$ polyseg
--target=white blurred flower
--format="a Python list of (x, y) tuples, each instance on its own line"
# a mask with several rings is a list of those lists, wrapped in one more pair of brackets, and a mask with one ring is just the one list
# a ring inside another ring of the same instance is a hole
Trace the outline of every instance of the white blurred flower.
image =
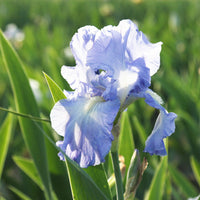
[(73, 59), (73, 55), (71, 50), (70, 47), (66, 47), (65, 49), (64, 47), (64, 53), (65, 57), (69, 59)]
[(12, 23), (7, 25), (5, 30), (4, 33), (5, 37), (17, 48), (21, 47), (23, 41), (25, 37), (24, 33), (14, 24)]
[(30, 87), (31, 85), (32, 90), (37, 102), (40, 103), (42, 100), (42, 94), (40, 88), (40, 84), (37, 80), (31, 79), (29, 79)]
[(200, 199), (200, 195), (196, 196), (198, 197), (190, 198), (187, 199), (189, 200), (199, 200)]
[(178, 15), (175, 13), (171, 13), (169, 16), (168, 22), (169, 26), (172, 31), (177, 32), (179, 21)]

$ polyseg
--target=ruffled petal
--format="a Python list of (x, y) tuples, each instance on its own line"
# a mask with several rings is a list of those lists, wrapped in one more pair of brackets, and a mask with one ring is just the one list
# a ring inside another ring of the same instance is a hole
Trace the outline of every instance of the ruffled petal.
[(90, 49), (93, 44), (94, 38), (98, 30), (96, 27), (92, 26), (87, 26), (80, 28), (76, 34), (72, 37), (72, 40), (70, 44), (71, 49), (76, 61), (76, 63), (81, 65), (84, 66), (86, 62), (86, 58), (88, 50)]
[[(120, 102), (118, 100), (105, 102), (102, 97), (94, 97), (90, 98), (77, 98), (77, 100), (71, 101), (64, 99), (56, 103), (52, 110), (50, 115), (51, 121), (52, 126), (59, 135), (64, 136), (64, 141), (59, 141), (58, 145), (66, 154), (70, 158), (78, 163), (82, 167), (87, 167), (91, 165), (97, 165), (104, 161), (104, 158), (108, 153), (111, 147), (113, 136), (111, 133), (113, 122), (118, 112), (120, 106)], [(62, 153), (59, 153), (60, 158), (63, 159)]]
[(96, 33), (95, 38), (93, 44), (91, 48), (88, 52), (87, 59), (87, 64), (95, 65), (95, 64), (102, 67), (102, 69), (107, 70), (112, 72), (111, 67), (114, 72), (124, 68), (124, 61), (131, 63), (139, 58), (143, 58), (145, 62), (145, 66), (150, 69), (150, 74), (151, 76), (156, 73), (159, 68), (160, 64), (160, 54), (162, 42), (154, 43), (149, 42), (146, 36), (142, 32), (138, 30), (138, 27), (129, 19), (120, 21), (119, 26), (108, 26), (102, 29)]
[(175, 130), (175, 119), (177, 116), (176, 114), (172, 112), (168, 113), (165, 109), (165, 108), (159, 105), (163, 103), (162, 99), (154, 92), (149, 89), (144, 92), (142, 92), (138, 94), (134, 93), (130, 94), (129, 99), (126, 104), (130, 104), (130, 101), (133, 100), (133, 101), (138, 98), (145, 98), (145, 102), (149, 105), (155, 108), (160, 110), (160, 113), (157, 119), (154, 127), (152, 132), (148, 138), (147, 139), (145, 145), (146, 143), (145, 150), (143, 151), (150, 153), (151, 155), (155, 154), (158, 155), (163, 156), (167, 154), (164, 143), (163, 139), (171, 135)]
[(163, 156), (167, 154), (164, 143), (163, 139), (171, 135), (175, 130), (175, 118), (178, 116), (174, 113), (169, 113), (166, 111), (160, 111), (160, 113), (157, 119), (154, 127), (152, 132), (148, 138), (147, 139), (145, 144), (146, 144), (144, 152), (147, 152), (151, 154), (151, 155), (155, 154), (158, 155)]
[(123, 69), (124, 65), (123, 63), (124, 61), (124, 47), (122, 43), (122, 39), (121, 35), (116, 29), (116, 27), (111, 26), (107, 26), (102, 29), (96, 33), (95, 39), (93, 45), (88, 52), (87, 57), (87, 64), (95, 69), (101, 69), (106, 70), (108, 74), (112, 76), (120, 70)]
[(126, 36), (128, 37), (126, 41), (127, 41), (126, 52), (126, 57), (130, 62), (138, 59), (139, 58), (143, 58), (147, 67), (150, 69), (150, 74), (151, 76), (156, 73), (160, 66), (160, 54), (162, 42), (154, 43), (154, 44), (149, 42), (146, 36), (140, 31), (139, 31), (137, 26), (130, 20), (123, 20), (119, 23), (118, 27), (120, 28), (121, 32), (123, 35), (127, 35), (126, 32), (130, 33)]
[(148, 138), (147, 139), (145, 145), (146, 143), (145, 150), (143, 151), (150, 153), (151, 155), (155, 154), (158, 155), (163, 156), (167, 154), (164, 143), (163, 139), (171, 135), (175, 130), (175, 119), (177, 116), (176, 114), (172, 112), (168, 113), (165, 109), (165, 108), (160, 105), (162, 103), (162, 99), (155, 93), (149, 89), (143, 95), (145, 98), (145, 102), (151, 106), (160, 110), (160, 113), (157, 119), (154, 127), (152, 132)]
[[(146, 67), (146, 61), (144, 55), (141, 55), (141, 57), (135, 57), (133, 60), (130, 54), (128, 47), (128, 42), (132, 42), (131, 45), (134, 46), (134, 42), (137, 43), (137, 40), (133, 41), (130, 40), (131, 25), (137, 27), (129, 20), (124, 20), (116, 27), (112, 26), (108, 26), (102, 29), (96, 33), (95, 39), (92, 46), (88, 52), (87, 57), (87, 65), (88, 65), (95, 70), (101, 69), (106, 71), (107, 75), (111, 77), (115, 82), (113, 85), (112, 90), (117, 92), (116, 96), (120, 97), (121, 103), (125, 100), (130, 91), (141, 92), (147, 89), (150, 85), (150, 71), (149, 67)], [(135, 49), (137, 55), (137, 50), (141, 51), (141, 49)], [(133, 37), (137, 37), (136, 33)]]
[(62, 66), (61, 71), (61, 73), (63, 77), (69, 84), (72, 89), (76, 89), (78, 88), (80, 83), (88, 83), (87, 78), (87, 72), (88, 68), (86, 65), (86, 59), (88, 50), (90, 49), (93, 44), (94, 36), (95, 38), (96, 33), (98, 30), (96, 27), (92, 26), (87, 26), (80, 28), (76, 34), (73, 37), (70, 43), (70, 45), (71, 49), (76, 61), (77, 65), (78, 66), (72, 67), (66, 66)]

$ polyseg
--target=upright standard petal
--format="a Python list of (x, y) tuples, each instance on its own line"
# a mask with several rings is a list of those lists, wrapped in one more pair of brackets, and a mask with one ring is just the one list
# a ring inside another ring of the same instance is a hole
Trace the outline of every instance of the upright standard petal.
[[(50, 115), (52, 126), (58, 134), (64, 136), (64, 140), (58, 142), (58, 146), (65, 152), (67, 156), (78, 163), (82, 167), (87, 167), (91, 165), (97, 165), (104, 161), (104, 157), (108, 154), (109, 150), (110, 150), (113, 137), (111, 133), (113, 122), (118, 112), (120, 104), (118, 100), (105, 102), (101, 97), (95, 96), (97, 97), (85, 98), (78, 98), (76, 101), (62, 100), (56, 103), (52, 110)], [(61, 159), (64, 158), (62, 154), (63, 153), (59, 153)]]
[(88, 52), (87, 57), (86, 64), (96, 69), (102, 69), (106, 71), (109, 75), (114, 76), (116, 75), (114, 74), (119, 72), (118, 71), (125, 69), (124, 60), (124, 46), (123, 46), (121, 34), (116, 30), (116, 27), (112, 26), (107, 26), (97, 32), (92, 46)]
[[(113, 85), (117, 94), (121, 101), (123, 103), (130, 91), (140, 92), (146, 89), (150, 86), (150, 70), (146, 66), (145, 60), (143, 57), (137, 58), (134, 60), (130, 59), (126, 56), (127, 48), (126, 50), (127, 45), (127, 41), (129, 37), (130, 33), (129, 27), (123, 27), (121, 22), (120, 26), (116, 27), (112, 26), (108, 26), (104, 28), (97, 32), (94, 40), (93, 45), (88, 52), (87, 57), (87, 65), (88, 65), (95, 70), (101, 69), (106, 71), (107, 75), (111, 77), (115, 83)], [(128, 25), (125, 22), (124, 25)]]
[(149, 42), (146, 36), (140, 31), (139, 31), (137, 26), (130, 20), (122, 20), (119, 24), (118, 26), (120, 30), (123, 35), (127, 35), (124, 30), (129, 33), (126, 40), (127, 45), (126, 46), (126, 58), (131, 61), (137, 60), (139, 58), (144, 58), (145, 63), (146, 67), (150, 69), (150, 74), (151, 76), (156, 73), (160, 66), (160, 54), (162, 42), (154, 43)]
[(86, 62), (86, 58), (88, 50), (90, 49), (93, 44), (94, 38), (98, 30), (96, 27), (92, 26), (87, 26), (80, 28), (76, 34), (74, 35), (70, 44), (71, 49), (74, 56), (77, 64), (84, 66)]
[(96, 33), (98, 30), (96, 27), (92, 26), (86, 26), (81, 28), (80, 28), (77, 33), (73, 36), (71, 41), (70, 44), (71, 49), (76, 61), (77, 66), (73, 67), (67, 66), (62, 66), (61, 71), (61, 73), (63, 77), (69, 84), (72, 89), (76, 89), (78, 88), (80, 83), (88, 83), (87, 78), (87, 72), (88, 68), (86, 65), (86, 59), (88, 50), (90, 49), (93, 44), (94, 36), (95, 38)]
[(150, 81), (151, 79), (149, 73), (149, 69), (143, 66), (143, 59), (141, 58), (134, 62), (129, 65), (127, 65), (127, 69), (126, 70), (122, 70), (119, 72), (119, 76), (117, 77), (115, 85), (116, 85), (118, 95), (122, 104), (124, 103), (128, 96), (130, 92), (138, 93), (143, 91), (147, 89), (150, 85)]

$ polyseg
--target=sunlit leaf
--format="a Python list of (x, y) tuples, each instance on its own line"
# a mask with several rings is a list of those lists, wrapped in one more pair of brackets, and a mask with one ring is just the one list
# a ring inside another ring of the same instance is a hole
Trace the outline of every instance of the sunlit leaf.
[[(14, 161), (21, 170), (39, 186), (41, 190), (44, 190), (44, 186), (43, 185), (40, 177), (34, 164), (33, 160), (26, 158), (25, 158), (18, 156), (14, 156), (13, 159)], [(57, 198), (54, 192), (52, 192), (53, 198), (54, 200), (58, 199)]]
[(25, 194), (16, 188), (12, 186), (9, 186), (9, 189), (15, 193), (19, 198), (20, 196), (20, 199), (25, 200), (30, 200), (32, 199)]
[(0, 131), (0, 139), (1, 143), (0, 148), (0, 180), (1, 178), (2, 173), (4, 165), (4, 164), (6, 157), (9, 145), (10, 139), (11, 139), (13, 123), (13, 115), (9, 114), (8, 115), (5, 120), (1, 126)]
[(195, 178), (199, 185), (200, 187), (200, 162), (199, 162), (192, 156), (191, 155), (190, 161), (193, 172), (195, 176)]
[(83, 170), (88, 174), (99, 188), (108, 198), (109, 199), (111, 199), (111, 195), (107, 180), (106, 174), (104, 168), (102, 164), (101, 164), (97, 166), (91, 166)]
[(32, 179), (43, 191), (44, 188), (42, 182), (35, 166), (33, 160), (17, 156), (14, 156), (13, 159), (14, 161), (20, 169)]
[(150, 188), (146, 197), (145, 196), (145, 200), (161, 200), (162, 198), (163, 193), (166, 179), (167, 167), (167, 157), (163, 157), (158, 167), (157, 168), (152, 181), (150, 187)]
[(120, 155), (124, 156), (125, 160), (125, 164), (127, 169), (128, 169), (131, 158), (134, 151), (134, 143), (133, 138), (132, 131), (128, 115), (127, 111), (122, 113), (121, 122), (120, 132), (119, 141), (119, 155)]
[[(67, 164), (69, 176), (70, 176), (70, 181), (71, 185), (72, 193), (74, 199), (83, 200), (107, 200), (111, 199), (110, 194), (109, 196), (105, 196), (110, 193), (104, 194), (100, 189), (91, 177), (85, 172), (80, 168), (78, 166), (76, 167), (68, 160), (66, 164)], [(98, 175), (98, 169), (95, 168), (96, 172), (96, 182), (99, 178), (99, 180), (104, 177), (102, 177)], [(107, 188), (107, 185), (104, 185), (105, 189)]]
[[(14, 96), (15, 103), (17, 112), (32, 115), (39, 118), (39, 111), (32, 91), (24, 68), (18, 56), (14, 50), (10, 45), (1, 32), (0, 33), (0, 44), (3, 60), (9, 76)], [(45, 145), (44, 138), (41, 132), (30, 119), (19, 117), (20, 126), (23, 134), (24, 139), (33, 159), (44, 186), (45, 190), (46, 198), (51, 199), (51, 183), (47, 163)]]
[(47, 74), (43, 72), (44, 75), (48, 85), (50, 91), (53, 99), (54, 101), (55, 102), (56, 102), (62, 99), (65, 99), (66, 97), (63, 93), (59, 86), (55, 83), (56, 82), (52, 80)]

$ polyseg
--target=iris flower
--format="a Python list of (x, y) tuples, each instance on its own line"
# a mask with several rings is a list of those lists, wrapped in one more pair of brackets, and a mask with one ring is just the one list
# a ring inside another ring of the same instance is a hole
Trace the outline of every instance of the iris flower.
[[(74, 57), (76, 61), (76, 67), (62, 66), (61, 71), (62, 75), (70, 85), (73, 91), (63, 91), (67, 98), (59, 101), (55, 104), (50, 114), (51, 122), (52, 126), (57, 133), (65, 138), (63, 141), (58, 141), (57, 144), (67, 156), (76, 162), (82, 167), (87, 167), (91, 165), (97, 165), (101, 163), (110, 150), (114, 137), (111, 132), (120, 114), (132, 103), (139, 98), (144, 98), (146, 103), (160, 111), (159, 115), (152, 132), (146, 141), (146, 146), (144, 151), (149, 153), (163, 156), (167, 154), (164, 144), (163, 139), (171, 135), (175, 129), (175, 122), (176, 114), (167, 112), (161, 105), (162, 101), (160, 97), (149, 88), (151, 81), (151, 76), (155, 74), (159, 68), (160, 64), (160, 54), (162, 42), (159, 42), (154, 44), (150, 43), (144, 34), (138, 30), (137, 26), (130, 20), (122, 20), (118, 26), (107, 26), (100, 30), (93, 26), (86, 26), (79, 29), (77, 33), (73, 36), (70, 46)], [(59, 156), (64, 161), (64, 156), (60, 151)]]

